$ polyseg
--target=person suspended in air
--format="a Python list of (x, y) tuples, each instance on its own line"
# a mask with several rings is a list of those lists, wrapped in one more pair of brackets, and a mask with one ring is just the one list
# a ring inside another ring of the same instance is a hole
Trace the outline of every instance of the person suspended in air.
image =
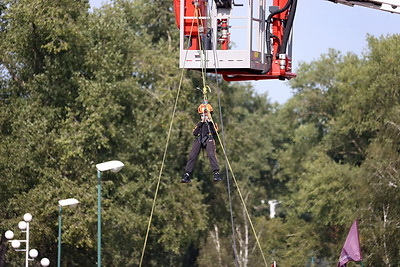
[(214, 181), (217, 182), (222, 180), (219, 172), (220, 170), (216, 154), (216, 149), (214, 137), (217, 133), (218, 129), (218, 125), (212, 122), (211, 117), (213, 109), (206, 99), (202, 104), (199, 105), (198, 110), (201, 119), (193, 130), (193, 135), (196, 137), (192, 145), (192, 148), (190, 153), (188, 159), (181, 182), (184, 183), (188, 183), (192, 180), (190, 178), (192, 174), (201, 149), (205, 149), (207, 153), (209, 160), (211, 168), (214, 174)]

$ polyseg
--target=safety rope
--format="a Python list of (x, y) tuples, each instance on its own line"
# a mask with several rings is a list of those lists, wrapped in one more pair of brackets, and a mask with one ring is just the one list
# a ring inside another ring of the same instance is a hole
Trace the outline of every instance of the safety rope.
[[(233, 211), (232, 205), (231, 190), (230, 181), (229, 170), (227, 162), (225, 160), (226, 177), (227, 185), (228, 197), (230, 214), (232, 233), (232, 237), (234, 253), (235, 262), (235, 266), (238, 267), (238, 258), (237, 254), (236, 237), (234, 224)], [(218, 79), (216, 79), (216, 84), (218, 95), (218, 101), (220, 120), (222, 136), (222, 144), (226, 149), (226, 142), (225, 137), (223, 120), (221, 104), (220, 93), (220, 89), (218, 83)], [(215, 72), (217, 75), (217, 71), (215, 68)]]
[[(233, 212), (232, 203), (231, 190), (230, 181), (229, 170), (227, 162), (225, 161), (226, 176), (227, 186), (228, 196), (230, 215), (232, 234), (233, 247), (234, 251), (235, 266), (238, 267), (238, 259), (237, 252), (236, 237), (234, 223)], [(221, 91), (219, 85), (218, 78), (216, 78), (216, 84), (218, 100), (218, 104), (219, 110), (220, 120), (222, 136), (222, 141), (223, 147), (227, 148), (226, 147), (226, 144), (224, 128), (221, 101)], [(217, 69), (215, 65), (215, 74), (218, 75)], [(215, 59), (215, 54), (214, 57)]]
[[(234, 174), (227, 155), (224, 144), (221, 139), (217, 131), (216, 132), (217, 136), (220, 144), (222, 148), (227, 164), (231, 173), (236, 186), (246, 214), (250, 224), (258, 246), (262, 255), (266, 267), (268, 265), (266, 260), (262, 249), (257, 235), (253, 224), (248, 211), (240, 189)], [(210, 86), (206, 85), (205, 70), (205, 51), (202, 45), (199, 30), (198, 33), (199, 47), (201, 52), (200, 54), (204, 56), (201, 59), (202, 66), (203, 90), (203, 100), (206, 101), (207, 99), (207, 88), (211, 91)], [(212, 118), (211, 113), (209, 113), (210, 118), (215, 130), (217, 129), (215, 124)], [(220, 111), (221, 121), (222, 123), (222, 114), (220, 102), (220, 97), (219, 99), (219, 105)], [(198, 25), (201, 24), (201, 20), (199, 23), (199, 17), (197, 16)], [(235, 258), (236, 256), (236, 245), (235, 247)], [(232, 219), (232, 229), (233, 227), (233, 217)], [(230, 196), (230, 187), (229, 189), (229, 198)], [(230, 203), (231, 206), (231, 199), (229, 199)], [(198, 14), (196, 8), (196, 14)], [(232, 209), (231, 211), (231, 217), (232, 215)], [(215, 56), (215, 52), (213, 49), (214, 54)], [(229, 185), (229, 181), (227, 179), (228, 183)], [(235, 260), (235, 264), (237, 264), (236, 262)], [(204, 109), (203, 112), (204, 115)], [(218, 80), (217, 83), (218, 85)], [(233, 231), (234, 233), (234, 228)]]
[[(230, 214), (231, 225), (232, 235), (232, 239), (234, 254), (234, 262), (236, 267), (238, 267), (239, 266), (238, 259), (237, 247), (236, 242), (235, 225), (233, 216), (233, 212), (231, 192), (231, 187), (230, 183), (229, 170), (227, 162), (225, 162), (226, 176), (227, 186), (228, 198)], [(221, 101), (221, 91), (219, 86), (218, 75), (217, 64), (218, 60), (218, 56), (216, 52), (215, 46), (212, 46), (212, 52), (214, 59), (214, 71), (215, 75), (216, 85), (218, 100), (218, 104), (220, 120), (222, 136), (222, 145), (226, 148), (225, 132), (224, 130), (223, 117)], [(211, 9), (212, 5), (209, 5), (209, 9), (208, 12), (210, 15), (212, 11)]]
[(207, 91), (211, 92), (211, 88), (206, 84), (206, 74), (205, 76), (206, 70), (205, 72), (206, 66), (205, 68), (206, 62), (206, 53), (203, 45), (201, 41), (201, 37), (199, 28), (201, 27), (204, 31), (205, 28), (203, 24), (203, 19), (199, 19), (202, 17), (201, 11), (199, 9), (198, 5), (198, 1), (195, 1), (195, 7), (196, 5), (195, 11), (195, 15), (197, 22), (197, 29), (199, 50), (201, 66), (201, 70), (203, 85), (203, 90), (202, 88), (203, 96), (203, 101), (207, 101)]
[(173, 110), (172, 114), (169, 128), (165, 147), (161, 166), (159, 174), (155, 193), (153, 201), (152, 207), (148, 224), (144, 243), (143, 247), (139, 266), (142, 266), (143, 259), (146, 246), (150, 228), (155, 206), (160, 184), (165, 161), (170, 139), (172, 129), (173, 121), (175, 116), (177, 104), (179, 96), (183, 78), (183, 71), (182, 74), (179, 85), (177, 93)]
[[(161, 179), (162, 174), (164, 166), (170, 138), (172, 130), (173, 122), (175, 117), (177, 105), (183, 81), (185, 67), (183, 66), (181, 73), (180, 79), (174, 105), (173, 111), (171, 117), (166, 143), (163, 155), (163, 157), (159, 174), (155, 193), (153, 200), (152, 207), (149, 219), (145, 237), (144, 244), (142, 250), (139, 266), (140, 267), (141, 267), (143, 262), (145, 250), (147, 243), (149, 233), (152, 220), (154, 212), (155, 206), (156, 201), (160, 185)], [(190, 34), (191, 36), (193, 30), (194, 20), (192, 22)], [(185, 64), (188, 52), (188, 49), (185, 55), (184, 66)], [(189, 43), (190, 39), (188, 39), (187, 45), (189, 45)]]
[[(157, 198), (161, 180), (162, 173), (164, 168), (166, 156), (168, 150), (169, 142), (172, 130), (173, 122), (175, 117), (177, 105), (183, 80), (183, 75), (185, 69), (183, 65), (179, 84), (176, 96), (173, 110), (172, 114), (165, 147), (162, 161), (155, 192), (153, 200), (152, 207), (146, 233), (144, 244), (142, 250), (139, 267), (141, 267), (143, 262), (145, 250), (147, 243), (149, 233), (154, 212), (156, 200)], [(236, 186), (246, 214), (256, 240), (258, 246), (261, 252), (265, 265), (267, 267), (267, 263), (254, 227), (238, 184), (229, 161), (227, 155), (225, 148), (217, 131), (216, 130), (216, 134), (223, 151), (227, 164), (231, 173)], [(201, 40), (199, 31), (198, 29), (198, 33), (199, 47), (201, 52), (203, 52), (202, 63), (203, 96), (203, 100), (207, 100), (207, 90), (211, 91), (210, 87), (206, 85), (205, 64), (205, 56), (204, 49), (201, 43)], [(195, 13), (196, 14), (198, 25), (200, 25), (197, 7)], [(216, 127), (213, 119), (209, 112), (210, 119), (215, 129)], [(194, 23), (194, 20), (192, 20), (191, 30), (189, 36), (192, 36), (192, 32)], [(220, 97), (219, 99), (219, 104), (220, 110), (221, 122), (222, 124), (222, 113), (220, 103)], [(188, 52), (188, 48), (185, 56), (184, 65), (185, 65)], [(190, 39), (189, 37), (187, 46), (189, 44)], [(231, 208), (231, 217), (232, 215), (232, 206)], [(235, 258), (236, 256), (236, 249), (235, 251)], [(230, 204), (231, 206), (231, 199)]]
[[(223, 151), (225, 158), (234, 181), (244, 209), (248, 220), (252, 229), (257, 244), (259, 248), (265, 264), (265, 266), (268, 266), (267, 262), (262, 249), (257, 235), (253, 224), (249, 213), (247, 208), (243, 197), (238, 183), (228, 158), (227, 155), (226, 151), (223, 145), (220, 137), (217, 131), (216, 130), (216, 134)], [(209, 114), (210, 118), (211, 121), (215, 129), (215, 124), (213, 119), (212, 118), (211, 114)]]

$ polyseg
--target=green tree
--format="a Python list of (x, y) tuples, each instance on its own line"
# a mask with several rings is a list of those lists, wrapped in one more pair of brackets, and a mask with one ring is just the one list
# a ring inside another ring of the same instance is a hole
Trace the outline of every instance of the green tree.
[[(62, 262), (64, 266), (93, 265), (96, 260), (97, 244), (96, 163), (112, 159), (122, 160), (127, 165), (119, 174), (107, 173), (103, 174), (103, 264), (109, 266), (135, 266), (140, 259), (181, 73), (177, 67), (178, 55), (178, 38), (171, 1), (133, 1), (117, 0), (89, 14), (87, 1), (65, 1), (59, 4), (48, 1), (5, 0), (0, 4), (0, 210), (4, 216), (0, 231), (14, 228), (25, 211), (33, 213), (31, 243), (43, 255), (56, 262), (58, 199), (77, 197), (81, 203), (77, 209), (64, 209)], [(377, 266), (382, 262), (394, 266), (399, 263), (396, 229), (399, 216), (397, 163), (398, 159), (398, 67), (393, 59), (398, 58), (399, 36), (377, 38), (369, 37), (369, 48), (364, 57), (348, 54), (344, 56), (333, 49), (314, 62), (302, 64), (297, 77), (291, 83), (297, 95), (282, 107), (268, 102), (266, 95), (257, 95), (249, 85), (221, 82), (214, 75), (207, 75), (207, 82), (212, 89), (209, 99), (215, 110), (214, 119), (221, 125), (220, 114), (223, 120), (227, 154), (267, 260), (275, 260), (289, 266), (306, 264), (314, 256), (321, 262), (335, 262), (347, 232), (350, 220), (359, 217), (364, 255), (368, 264)], [(230, 205), (225, 183), (213, 184), (207, 158), (200, 155), (192, 184), (182, 185), (179, 181), (193, 138), (190, 133), (197, 120), (196, 108), (202, 98), (202, 93), (194, 88), (203, 86), (201, 73), (184, 71), (181, 90), (144, 257), (144, 266), (234, 266), (233, 241), (237, 242), (240, 264), (256, 267), (263, 261), (243, 209), (236, 184), (231, 181), (235, 241), (230, 223)], [(8, 250), (3, 236), (1, 240), (1, 261), (16, 267), (23, 256)], [(265, 200), (280, 199), (279, 218), (269, 219)], [(223, 174), (226, 162), (219, 144), (217, 148)], [(219, 111), (219, 93), (223, 115)], [(363, 223), (373, 227), (362, 229)]]
[[(379, 264), (383, 261), (392, 264), (398, 262), (397, 248), (390, 246), (388, 242), (393, 235), (392, 221), (399, 216), (397, 210), (390, 208), (396, 199), (386, 193), (396, 187), (388, 187), (389, 182), (372, 172), (377, 162), (382, 162), (382, 173), (393, 160), (386, 161), (382, 153), (387, 147), (393, 147), (391, 137), (387, 136), (388, 120), (393, 122), (392, 115), (398, 104), (397, 89), (397, 69), (391, 63), (393, 58), (398, 57), (398, 35), (385, 38), (369, 37), (369, 50), (360, 58), (352, 54), (342, 56), (337, 52), (332, 50), (318, 60), (310, 63), (303, 63), (298, 73), (299, 77), (290, 82), (297, 93), (282, 109), (279, 114), (287, 124), (282, 127), (286, 133), (282, 139), (278, 161), (281, 168), (277, 173), (281, 180), (287, 180), (288, 195), (284, 201), (284, 209), (287, 213), (287, 227), (297, 222), (299, 218), (303, 221), (304, 229), (312, 234), (314, 242), (301, 231), (295, 235), (302, 237), (319, 260), (335, 261), (345, 238), (351, 221), (356, 218), (360, 219), (361, 236), (366, 263), (373, 265)], [(291, 258), (303, 263), (308, 253), (292, 253)], [(376, 206), (377, 212), (371, 212), (372, 202)], [(366, 225), (375, 225), (373, 230)], [(379, 258), (375, 255), (386, 255)], [(387, 155), (393, 155), (389, 150)], [(283, 261), (289, 260), (283, 256)]]

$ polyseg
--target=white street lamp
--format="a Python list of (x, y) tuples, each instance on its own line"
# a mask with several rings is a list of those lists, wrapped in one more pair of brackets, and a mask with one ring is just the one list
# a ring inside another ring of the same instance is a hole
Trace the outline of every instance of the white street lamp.
[(23, 217), (25, 222), (30, 222), (32, 219), (32, 215), (30, 213), (26, 213), (26, 215), (25, 213)]
[(101, 172), (108, 171), (116, 172), (120, 171), (124, 166), (124, 165), (125, 164), (120, 161), (116, 160), (112, 160), (112, 161), (103, 162), (103, 163), (96, 164), (98, 181), (98, 267), (101, 267)]
[(42, 266), (46, 267), (50, 265), (50, 262), (48, 258), (43, 258), (40, 262)]
[(69, 206), (73, 207), (77, 205), (78, 205), (79, 201), (77, 199), (73, 198), (69, 198), (69, 199), (60, 200), (58, 201), (59, 205), (59, 215), (58, 234), (58, 249), (57, 266), (60, 267), (61, 263), (61, 235), (62, 217), (62, 207), (65, 206)]
[[(14, 234), (11, 230), (6, 231), (5, 236), (9, 241), (10, 242), (12, 247), (18, 251), (25, 251), (25, 266), (28, 267), (28, 263), (38, 256), (38, 250), (34, 249), (29, 250), (29, 224), (32, 220), (32, 216), (29, 212), (23, 215), (24, 221), (20, 221), (18, 224), (18, 227), (21, 231), (26, 233), (26, 239), (24, 240), (10, 240), (14, 238)], [(43, 258), (40, 265), (45, 266), (49, 266), (50, 262), (47, 258)], [(21, 243), (25, 243), (25, 249), (18, 249), (21, 245)], [(43, 261), (44, 264), (42, 264), (42, 261)]]
[(12, 247), (16, 249), (20, 247), (21, 243), (19, 240), (13, 240), (11, 241)]
[(124, 165), (125, 164), (120, 161), (116, 160), (112, 160), (112, 161), (105, 162), (97, 164), (96, 165), (97, 170), (101, 172), (107, 171), (110, 170), (113, 172), (117, 172), (121, 170), (124, 166)]
[(15, 234), (11, 231), (9, 230), (5, 232), (5, 236), (8, 240), (13, 239), (14, 235)]
[(19, 229), (22, 230), (23, 230), (27, 229), (28, 223), (24, 221), (20, 221), (18, 224)]
[(70, 199), (59, 200), (58, 202), (60, 207), (61, 206), (72, 206), (72, 207), (76, 206), (79, 202), (77, 199), (73, 198), (68, 198)]
[(31, 249), (29, 252), (29, 256), (32, 258), (36, 258), (38, 255), (38, 251), (35, 249)]

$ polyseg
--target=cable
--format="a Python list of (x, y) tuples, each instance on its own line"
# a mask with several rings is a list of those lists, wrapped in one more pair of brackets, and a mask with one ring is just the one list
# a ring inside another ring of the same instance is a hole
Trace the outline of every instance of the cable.
[(287, 21), (287, 23), (284, 30), (284, 34), (282, 40), (282, 45), (279, 52), (281, 54), (286, 54), (287, 44), (289, 37), (293, 24), (297, 6), (297, 0), (292, 0), (292, 2), (289, 15)]
[(152, 206), (150, 217), (148, 224), (144, 245), (142, 251), (142, 253), (139, 266), (142, 266), (143, 256), (144, 258), (144, 253), (147, 242), (149, 232), (153, 215), (155, 207), (155, 203), (157, 198), (159, 187), (166, 157), (166, 154), (168, 149), (169, 141), (171, 134), (174, 117), (175, 117), (176, 109), (177, 104), (180, 92), (182, 82), (183, 78), (183, 70), (182, 73), (177, 93), (171, 119), (165, 148), (162, 161), (157, 184)]
[[(226, 167), (227, 190), (228, 188), (228, 199), (229, 203), (230, 215), (232, 229), (233, 249), (234, 247), (235, 266), (237, 267), (238, 265), (237, 250), (236, 242), (236, 238), (234, 224), (233, 212), (232, 205), (231, 192), (229, 175), (229, 171), (227, 162), (225, 162)], [(220, 119), (222, 135), (222, 143), (224, 147), (226, 147), (226, 143), (225, 138), (223, 121), (222, 116), (222, 112), (220, 96), (220, 90), (218, 84), (218, 79), (216, 79), (217, 90), (218, 94), (218, 103), (219, 107)]]
[[(150, 229), (155, 207), (155, 205), (160, 185), (161, 179), (169, 144), (174, 118), (176, 113), (176, 109), (182, 85), (183, 80), (184, 66), (182, 69), (180, 80), (176, 97), (172, 114), (165, 147), (161, 166), (158, 179), (149, 220), (148, 224), (144, 243), (140, 260), (139, 267), (141, 267), (143, 262), (144, 255)], [(229, 161), (227, 155), (225, 148), (225, 140), (222, 142), (218, 132), (216, 132), (218, 139), (223, 151), (226, 161), (226, 163), (231, 173), (236, 186), (246, 214), (256, 240), (258, 246), (262, 255), (265, 265), (268, 266), (263, 252), (257, 235), (254, 227), (238, 184)], [(211, 89), (206, 85), (205, 80), (204, 65), (206, 64), (202, 60), (203, 95), (205, 100), (206, 98), (207, 89)], [(224, 139), (223, 123), (222, 120), (222, 112), (220, 98), (220, 91), (218, 88), (218, 97), (222, 130)], [(230, 201), (230, 206), (233, 234), (234, 236), (234, 229), (233, 220), (231, 198)], [(199, 38), (199, 46), (202, 52), (205, 52), (202, 48), (200, 35), (198, 30)], [(229, 190), (228, 193), (230, 199), (230, 189), (228, 175), (227, 171), (227, 178)], [(192, 34), (194, 20), (192, 20), (192, 24), (190, 33), (190, 37)], [(210, 113), (210, 119), (213, 124), (214, 128), (216, 127), (211, 115)], [(234, 240), (235, 258), (236, 256), (236, 249), (235, 236)], [(187, 49), (185, 57), (184, 64), (186, 63), (186, 58), (188, 53)], [(197, 20), (199, 19), (198, 14), (196, 9)], [(217, 88), (218, 86), (218, 80), (217, 82)], [(237, 264), (236, 260), (234, 264)], [(190, 39), (188, 39), (189, 44)]]
[[(202, 19), (198, 19), (202, 16), (201, 11), (198, 6), (195, 9), (195, 16), (197, 20), (197, 30), (199, 47), (199, 51), (201, 58), (201, 69), (203, 85), (203, 100), (207, 100), (207, 89), (210, 89), (210, 87), (206, 85), (205, 66), (206, 58), (206, 54), (202, 44), (201, 39), (201, 38), (199, 29), (200, 25), (204, 32), (205, 27), (204, 26), (202, 23), (203, 22)], [(198, 4), (197, 0), (196, 3)], [(199, 15), (200, 12), (200, 17)]]
[[(154, 213), (155, 205), (158, 193), (161, 180), (161, 176), (163, 171), (164, 166), (170, 138), (172, 130), (172, 127), (175, 115), (180, 92), (182, 86), (184, 70), (185, 70), (183, 66), (182, 70), (179, 84), (176, 97), (172, 114), (169, 128), (167, 136), (167, 139), (164, 151), (163, 156), (162, 162), (159, 174), (155, 193), (152, 205), (152, 207), (148, 224), (141, 256), (139, 266), (140, 267), (142, 266), (145, 250), (147, 243), (149, 233), (152, 219)], [(193, 19), (192, 23), (190, 35), (191, 35), (193, 28), (194, 21)], [(185, 64), (188, 52), (188, 49), (185, 55), (184, 65)], [(191, 39), (188, 39), (188, 45), (190, 40)]]
[[(229, 174), (229, 170), (227, 162), (225, 162), (226, 175), (227, 185), (228, 197), (230, 213), (231, 224), (232, 232), (232, 236), (233, 246), (234, 252), (235, 266), (238, 267), (238, 257), (236, 241), (235, 227), (233, 215), (232, 201), (231, 194), (230, 179)], [(219, 87), (217, 66), (218, 58), (215, 47), (217, 46), (213, 45), (212, 46), (213, 50), (214, 62), (214, 69), (216, 80), (217, 93), (218, 97), (218, 102), (220, 119), (222, 135), (223, 146), (226, 147), (226, 143), (224, 131), (224, 128), (222, 112), (221, 99), (220, 97), (221, 91)]]
[[(250, 215), (248, 211), (239, 186), (236, 178), (234, 174), (228, 158), (227, 155), (226, 151), (222, 144), (221, 139), (217, 131), (216, 134), (221, 146), (227, 163), (230, 171), (231, 173), (236, 186), (245, 211), (247, 218), (248, 219), (258, 246), (260, 250), (262, 256), (266, 267), (268, 266), (268, 264), (265, 257), (260, 243), (253, 224)], [(215, 124), (211, 115), (210, 113), (210, 119), (213, 124), (215, 129)]]

